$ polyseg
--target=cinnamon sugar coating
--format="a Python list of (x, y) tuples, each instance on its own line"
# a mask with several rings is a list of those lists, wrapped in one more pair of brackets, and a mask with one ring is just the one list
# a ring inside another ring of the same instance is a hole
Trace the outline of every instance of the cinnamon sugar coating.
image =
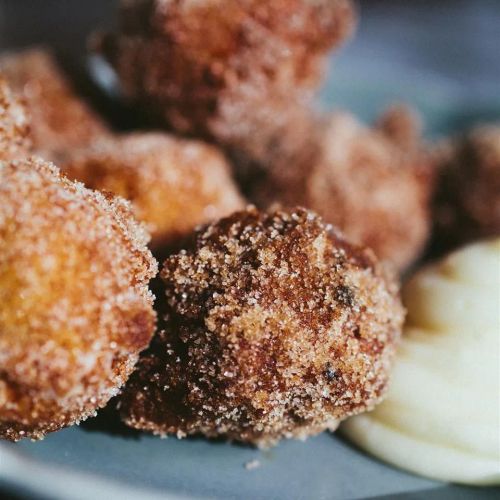
[(140, 351), (147, 346), (154, 332), (156, 319), (152, 306), (154, 298), (148, 289), (149, 280), (156, 274), (157, 265), (146, 246), (148, 235), (132, 217), (128, 203), (121, 199), (88, 190), (82, 184), (71, 182), (60, 175), (58, 169), (44, 160), (32, 158), (20, 161), (0, 162), (0, 438), (15, 440), (26, 438), (40, 439), (47, 433), (78, 422), (92, 415), (118, 392), (134, 368)]
[(219, 0), (155, 0), (149, 1), (133, 0), (121, 2), (121, 16), (118, 34), (106, 36), (102, 42), (102, 50), (117, 72), (125, 95), (131, 100), (159, 115), (178, 132), (217, 136), (216, 129), (222, 128), (229, 132), (237, 123), (225, 108), (235, 102), (245, 110), (238, 114), (252, 113), (252, 102), (273, 109), (273, 99), (292, 99), (309, 94), (317, 87), (322, 75), (326, 55), (331, 48), (340, 44), (353, 29), (354, 15), (350, 0), (242, 0), (230, 2)]
[(335, 430), (340, 420), (373, 407), (384, 394), (396, 342), (399, 338), (404, 315), (397, 287), (369, 250), (351, 245), (333, 228), (312, 212), (302, 209), (262, 214), (251, 207), (198, 231), (190, 248), (168, 258), (161, 274), (166, 287), (167, 309), (164, 331), (157, 335), (141, 359), (121, 398), (121, 413), (127, 425), (162, 435), (173, 433), (180, 437), (191, 434), (203, 434), (209, 437), (221, 436), (262, 446), (272, 445), (282, 438), (304, 438), (327, 429)]
[(447, 246), (477, 239), (500, 235), (500, 124), (491, 124), (477, 127), (464, 136), (448, 142), (438, 154), (439, 188), (436, 199), (435, 206), (436, 236)]
[(0, 161), (19, 158), (27, 155), (31, 148), (29, 121), (24, 107), (20, 99), (14, 95), (5, 79), (0, 71)]
[(260, 206), (268, 206), (274, 202), (279, 202), (287, 206), (302, 205), (318, 212), (324, 219), (340, 228), (351, 241), (371, 247), (380, 259), (390, 262), (401, 270), (405, 269), (419, 256), (428, 238), (430, 230), (430, 200), (434, 185), (434, 178), (428, 157), (421, 144), (419, 127), (411, 112), (404, 107), (395, 107), (387, 112), (373, 128), (365, 127), (352, 116), (345, 113), (334, 113), (324, 121), (311, 125), (305, 142), (282, 142), (264, 165), (264, 173), (258, 182), (254, 182), (250, 198)]
[(49, 51), (42, 49), (32, 49), (23, 51), (0, 55), (0, 70), (6, 77), (13, 90), (24, 99), (29, 114), (31, 129), (31, 136), (36, 151), (46, 157), (51, 159), (55, 158), (58, 152), (88, 145), (94, 140), (109, 133), (107, 128), (101, 119), (75, 92), (53, 56)]
[(171, 243), (190, 232), (197, 226), (227, 215), (244, 207), (244, 203), (231, 176), (230, 168), (224, 157), (215, 147), (193, 140), (186, 140), (160, 133), (133, 133), (106, 139), (96, 142), (91, 148), (71, 152), (61, 164), (62, 170), (70, 177), (83, 182), (87, 187), (113, 192), (131, 201), (136, 217), (147, 224), (152, 234), (152, 242), (155, 247)]

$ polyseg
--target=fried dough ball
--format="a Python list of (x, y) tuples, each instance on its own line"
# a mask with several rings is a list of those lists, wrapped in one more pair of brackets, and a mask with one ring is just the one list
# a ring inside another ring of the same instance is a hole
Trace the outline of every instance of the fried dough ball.
[(41, 159), (31, 158), (0, 164), (0, 438), (15, 440), (26, 438), (40, 439), (47, 433), (78, 422), (92, 415), (118, 392), (134, 368), (140, 351), (147, 346), (154, 332), (156, 318), (152, 307), (154, 298), (148, 290), (148, 282), (156, 274), (157, 266), (146, 246), (148, 235), (133, 219), (127, 201), (89, 190), (62, 177), (56, 167)]
[(446, 246), (482, 238), (500, 235), (500, 124), (479, 126), (464, 136), (448, 143), (439, 155), (439, 189), (436, 199), (435, 214), (437, 238), (443, 241)]
[(161, 435), (176, 433), (178, 437), (199, 433), (212, 437), (220, 436), (263, 446), (274, 444), (281, 438), (304, 438), (327, 429), (335, 430), (340, 420), (373, 407), (385, 391), (395, 344), (399, 337), (404, 315), (396, 286), (369, 250), (354, 246), (312, 212), (302, 209), (262, 214), (251, 207), (196, 232), (192, 247), (168, 258), (161, 274), (165, 284), (168, 308), (164, 331), (155, 337), (151, 347), (142, 358), (121, 399), (121, 414), (128, 425)]
[(35, 149), (39, 153), (51, 159), (55, 158), (58, 152), (88, 145), (94, 140), (109, 133), (103, 122), (75, 92), (50, 52), (42, 49), (33, 49), (0, 56), (0, 70), (5, 76), (15, 92), (24, 98), (30, 118), (31, 134)]
[(300, 204), (318, 212), (325, 220), (339, 227), (350, 240), (371, 247), (378, 257), (391, 263), (401, 270), (409, 266), (418, 256), (426, 243), (430, 229), (430, 200), (434, 183), (429, 161), (420, 144), (418, 127), (410, 112), (404, 108), (397, 107), (387, 112), (374, 128), (367, 128), (350, 115), (336, 112), (321, 126), (317, 126), (309, 135), (311, 143), (287, 154), (287, 144), (278, 146), (282, 153), (272, 155), (265, 175), (254, 185), (250, 198), (262, 207), (276, 202), (289, 206)]
[[(271, 106), (275, 97), (289, 99), (309, 93), (317, 87), (329, 49), (341, 43), (352, 30), (355, 16), (350, 0), (244, 0), (229, 2), (218, 0), (189, 1), (191, 0), (122, 1), (120, 28), (118, 34), (105, 37), (101, 49), (118, 73), (125, 96), (159, 115), (177, 131), (201, 135), (214, 135), (214, 128), (221, 127), (227, 118), (223, 109), (227, 100), (233, 101), (240, 91), (257, 98), (260, 106)], [(226, 123), (230, 130), (237, 122)], [(251, 113), (252, 109), (250, 105), (245, 109)]]
[(171, 243), (190, 232), (197, 226), (227, 215), (244, 207), (244, 202), (230, 174), (230, 168), (224, 157), (215, 147), (193, 140), (184, 140), (160, 133), (132, 133), (119, 137), (100, 141), (90, 148), (73, 153), (62, 164), (62, 168), (69, 177), (83, 182), (87, 187), (113, 192), (131, 201), (137, 218), (149, 225), (155, 247)]
[(19, 158), (28, 155), (31, 148), (31, 142), (29, 138), (30, 128), (25, 108), (21, 102), (12, 92), (6, 81), (0, 72), (0, 161)]

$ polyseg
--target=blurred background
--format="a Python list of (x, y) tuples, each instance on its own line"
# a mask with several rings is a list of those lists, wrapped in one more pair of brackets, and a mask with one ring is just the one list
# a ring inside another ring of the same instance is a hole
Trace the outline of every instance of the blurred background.
[[(357, 33), (331, 61), (328, 81), (321, 95), (322, 105), (329, 107), (344, 107), (370, 121), (387, 103), (404, 100), (414, 104), (425, 117), (427, 134), (433, 136), (464, 129), (476, 122), (500, 120), (500, 2), (496, 0), (365, 0), (357, 2), (361, 15)], [(85, 59), (85, 39), (95, 26), (106, 28), (112, 26), (117, 0), (0, 0), (0, 49), (11, 48), (43, 43), (53, 46), (73, 65), (80, 65)]]

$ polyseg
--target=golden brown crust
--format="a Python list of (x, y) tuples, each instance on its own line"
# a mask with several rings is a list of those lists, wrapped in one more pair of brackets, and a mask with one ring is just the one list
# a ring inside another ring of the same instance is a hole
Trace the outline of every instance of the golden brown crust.
[(417, 125), (409, 111), (402, 108), (394, 108), (387, 112), (375, 128), (367, 128), (350, 115), (336, 112), (326, 120), (309, 129), (306, 142), (297, 149), (285, 142), (279, 145), (280, 154), (273, 155), (260, 182), (255, 183), (250, 198), (261, 206), (267, 206), (276, 201), (289, 206), (300, 204), (318, 212), (326, 221), (336, 225), (353, 241), (368, 246), (373, 249), (378, 257), (391, 263), (401, 270), (405, 269), (418, 257), (428, 238), (430, 227), (430, 198), (433, 190), (434, 180), (427, 155), (423, 150)]
[(12, 92), (6, 80), (0, 71), (0, 161), (21, 158), (28, 155), (32, 146), (30, 138), (30, 128), (28, 118), (23, 104)]
[(439, 176), (439, 189), (436, 197), (435, 208), (436, 234), (437, 239), (443, 242), (443, 246), (448, 247), (476, 239), (500, 235), (500, 125), (483, 125), (475, 128), (464, 136), (451, 141), (442, 147), (437, 157)]
[(148, 282), (155, 275), (157, 266), (146, 246), (148, 235), (132, 218), (128, 203), (123, 200), (89, 190), (60, 176), (58, 168), (40, 159), (30, 159), (0, 164), (0, 438), (16, 440), (26, 437), (41, 438), (45, 434), (88, 417), (115, 395), (127, 379), (137, 360), (139, 352), (147, 346), (155, 328), (155, 314), (152, 307), (153, 297), (148, 290)]
[(121, 413), (127, 425), (161, 434), (176, 433), (179, 437), (199, 432), (210, 437), (221, 436), (265, 446), (285, 437), (306, 437), (326, 429), (334, 429), (340, 420), (375, 406), (386, 388), (389, 367), (404, 317), (397, 287), (378, 263), (371, 251), (352, 246), (314, 213), (301, 209), (264, 214), (250, 208), (197, 231), (193, 246), (167, 259), (162, 272), (167, 298), (165, 331), (156, 336), (150, 348), (142, 358), (121, 399)]
[(108, 130), (104, 123), (74, 91), (70, 83), (59, 68), (55, 59), (49, 51), (41, 49), (31, 49), (26, 51), (2, 55), (0, 59), (0, 70), (6, 77), (14, 91), (24, 99), (29, 114), (31, 129), (31, 135), (35, 149), (39, 153), (48, 158), (53, 159), (58, 152), (88, 145), (95, 139), (108, 134)]
[(103, 50), (119, 75), (125, 95), (132, 100), (161, 115), (175, 130), (202, 135), (214, 135), (214, 128), (235, 125), (227, 122), (223, 108), (228, 100), (234, 100), (241, 90), (258, 98), (260, 105), (271, 105), (272, 99), (289, 98), (309, 92), (317, 86), (323, 69), (324, 57), (330, 48), (340, 43), (352, 31), (354, 17), (350, 0), (244, 0), (229, 2), (218, 0), (190, 1), (159, 0), (147, 1), (138, 0), (122, 2), (122, 13), (119, 34), (104, 39)]
[(230, 168), (224, 157), (215, 147), (193, 140), (185, 140), (160, 133), (133, 133), (99, 141), (90, 148), (70, 153), (61, 164), (62, 170), (71, 178), (81, 181), (89, 188), (110, 191), (131, 201), (137, 218), (147, 224), (152, 234), (154, 247), (169, 245), (189, 233), (197, 226), (227, 215), (244, 207), (244, 202), (230, 174)]

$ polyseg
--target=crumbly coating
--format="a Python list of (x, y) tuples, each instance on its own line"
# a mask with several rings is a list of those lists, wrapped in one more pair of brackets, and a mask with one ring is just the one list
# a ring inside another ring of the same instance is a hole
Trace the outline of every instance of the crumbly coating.
[(144, 229), (132, 218), (128, 201), (92, 191), (61, 176), (58, 169), (48, 162), (34, 158), (0, 163), (0, 438), (16, 440), (28, 437), (38, 439), (47, 433), (77, 422), (92, 415), (118, 392), (134, 368), (140, 351), (147, 346), (154, 332), (156, 317), (152, 307), (154, 298), (148, 288), (148, 282), (156, 274), (157, 264), (146, 247), (148, 236)]
[[(319, 149), (315, 141), (323, 125), (306, 99), (291, 100), (285, 96), (273, 96), (272, 105), (260, 103), (260, 97), (253, 92), (250, 86), (241, 86), (226, 99), (220, 109), (221, 118), (214, 129), (217, 139), (223, 146), (234, 167), (235, 174), (243, 187), (251, 194), (253, 186), (263, 182), (265, 188), (268, 181), (268, 174), (273, 171), (279, 171), (281, 177), (295, 176), (297, 165), (306, 165), (310, 168)], [(268, 185), (270, 190), (275, 188)]]
[(304, 438), (327, 429), (335, 429), (340, 420), (373, 407), (381, 398), (385, 390), (395, 345), (399, 337), (404, 315), (396, 286), (370, 250), (352, 246), (333, 228), (312, 212), (302, 209), (262, 214), (251, 207), (198, 231), (190, 248), (168, 258), (161, 274), (166, 287), (167, 307), (165, 330), (156, 336), (128, 384), (121, 399), (121, 413), (127, 425), (162, 435), (174, 433), (179, 437), (200, 433), (210, 437), (220, 436), (263, 446), (272, 445), (281, 438)]
[(447, 246), (476, 239), (500, 235), (500, 124), (491, 124), (477, 127), (464, 136), (451, 141), (442, 147), (438, 154), (439, 187), (435, 204), (436, 237)]
[(97, 142), (90, 148), (70, 153), (66, 160), (61, 163), (61, 168), (68, 176), (84, 183), (87, 187), (113, 192), (131, 201), (136, 217), (149, 225), (155, 247), (170, 244), (189, 233), (198, 225), (218, 219), (244, 207), (244, 202), (231, 176), (229, 165), (217, 148), (198, 141), (181, 139), (163, 133), (132, 133), (122, 136)]
[(31, 148), (29, 120), (22, 102), (12, 92), (7, 82), (0, 72), (0, 161), (21, 158), (29, 154)]
[(32, 49), (20, 52), (4, 54), (0, 56), (0, 70), (6, 77), (14, 91), (24, 99), (29, 114), (31, 129), (31, 135), (36, 152), (50, 159), (55, 158), (58, 152), (90, 144), (93, 140), (109, 133), (104, 123), (75, 92), (50, 52), (43, 49)]
[[(350, 0), (244, 0), (229, 2), (218, 0), (149, 0), (122, 1), (120, 28), (117, 34), (105, 37), (102, 44), (103, 51), (118, 73), (125, 96), (159, 115), (177, 131), (205, 135), (214, 135), (214, 128), (227, 118), (221, 108), (243, 89), (246, 94), (251, 93), (258, 97), (259, 105), (272, 107), (272, 99), (276, 96), (291, 98), (315, 88), (320, 80), (327, 52), (342, 41), (352, 31), (354, 16)], [(246, 104), (247, 113), (253, 109)], [(230, 128), (235, 122), (226, 124)]]
[(365, 127), (352, 116), (344, 113), (335, 113), (309, 133), (309, 145), (294, 149), (284, 143), (277, 148), (286, 154), (274, 154), (266, 167), (267, 173), (254, 185), (250, 198), (261, 206), (267, 206), (276, 201), (288, 206), (299, 204), (315, 210), (329, 222), (339, 227), (350, 240), (371, 247), (378, 257), (391, 263), (401, 270), (407, 268), (420, 254), (427, 240), (430, 230), (430, 200), (435, 182), (428, 157), (421, 146), (418, 126), (409, 111), (401, 107), (395, 107), (387, 112), (373, 129)]

